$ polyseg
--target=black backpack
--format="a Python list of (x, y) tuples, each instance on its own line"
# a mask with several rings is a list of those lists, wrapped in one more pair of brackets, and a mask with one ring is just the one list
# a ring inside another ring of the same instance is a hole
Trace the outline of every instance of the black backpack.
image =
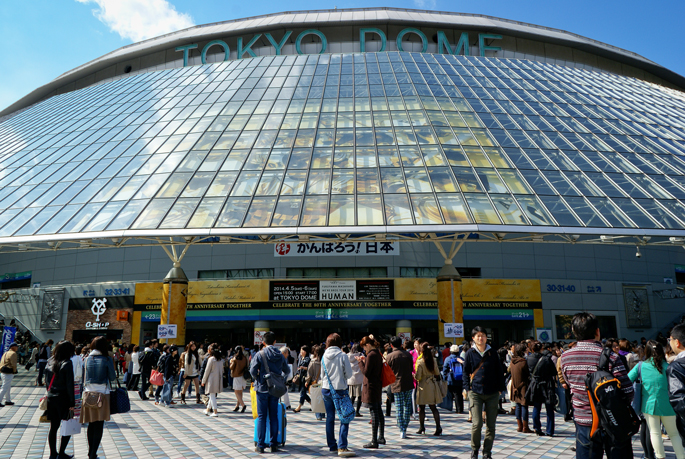
[(611, 362), (609, 349), (604, 349), (600, 358), (597, 371), (587, 374), (585, 381), (586, 389), (588, 393), (593, 418), (591, 432), (591, 439), (603, 432), (607, 436), (609, 441), (614, 445), (623, 444), (630, 441), (632, 436), (640, 430), (640, 420), (622, 390), (620, 381), (611, 373), (609, 367)]

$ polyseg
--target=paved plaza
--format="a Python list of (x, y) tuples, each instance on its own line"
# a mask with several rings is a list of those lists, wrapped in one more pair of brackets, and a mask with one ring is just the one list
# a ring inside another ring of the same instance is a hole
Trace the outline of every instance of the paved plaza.
[[(202, 406), (192, 403), (165, 408), (155, 406), (153, 401), (142, 402), (135, 393), (130, 393), (132, 408), (129, 413), (112, 416), (112, 421), (105, 423), (104, 437), (99, 453), (100, 459), (117, 459), (140, 458), (150, 459), (221, 458), (253, 458), (262, 456), (254, 452), (253, 423), (249, 401), (246, 396), (247, 411), (241, 414), (232, 412), (235, 400), (234, 394), (228, 390), (219, 396), (219, 418), (210, 418), (203, 414)], [(400, 441), (394, 415), (386, 420), (386, 445), (377, 450), (365, 450), (361, 446), (370, 440), (371, 432), (367, 410), (363, 418), (357, 418), (351, 425), (349, 440), (350, 446), (361, 458), (470, 458), (470, 426), (466, 416), (440, 410), (444, 434), (440, 437), (410, 434), (418, 429), (418, 422), (411, 421), (409, 438)], [(45, 394), (45, 388), (33, 386), (34, 370), (27, 372), (22, 367), (20, 374), (15, 378), (12, 392), (15, 405), (0, 408), (0, 459), (49, 458), (47, 439), (49, 425), (39, 423), (40, 414), (37, 409), (39, 398)], [(498, 417), (497, 435), (493, 453), (494, 458), (565, 459), (576, 457), (571, 448), (575, 444), (573, 423), (565, 423), (559, 415), (556, 419), (556, 434), (554, 438), (517, 433), (514, 416), (503, 415)], [(309, 410), (298, 413), (288, 412), (287, 444), (277, 456), (297, 458), (334, 457), (326, 446), (324, 421), (317, 421)], [(81, 459), (87, 457), (87, 441), (84, 428), (81, 434), (72, 437), (67, 453)], [(428, 411), (426, 429), (428, 433), (433, 431), (432, 417)], [(636, 459), (641, 457), (641, 448), (638, 441), (634, 442)], [(667, 457), (674, 457), (670, 442), (666, 440)], [(295, 403), (297, 394), (291, 393), (291, 400)]]

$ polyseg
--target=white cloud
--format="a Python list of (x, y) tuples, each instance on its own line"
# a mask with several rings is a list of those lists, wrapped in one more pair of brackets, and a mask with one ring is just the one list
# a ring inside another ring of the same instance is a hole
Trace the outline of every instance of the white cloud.
[(437, 6), (437, 0), (413, 0), (414, 4), (418, 9), (431, 10), (435, 10)]
[(136, 42), (193, 26), (194, 22), (188, 14), (182, 14), (176, 11), (175, 7), (166, 0), (75, 0), (84, 4), (94, 3), (99, 7), (93, 10), (93, 15), (104, 24), (108, 26), (110, 30), (117, 33), (123, 38)]

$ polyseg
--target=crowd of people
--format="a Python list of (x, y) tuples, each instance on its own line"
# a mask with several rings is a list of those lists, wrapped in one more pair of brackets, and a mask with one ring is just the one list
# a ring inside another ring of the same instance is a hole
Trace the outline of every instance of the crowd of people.
[[(234, 412), (245, 413), (244, 393), (252, 384), (253, 412), (256, 422), (256, 453), (279, 451), (279, 405), (294, 414), (310, 410), (325, 424), (326, 446), (340, 457), (355, 456), (348, 443), (350, 419), (364, 417), (362, 406), (369, 409), (370, 439), (362, 448), (377, 449), (386, 444), (386, 420), (395, 404), (395, 421), (400, 441), (407, 438), (411, 420), (418, 423), (417, 435), (425, 435), (429, 426), (433, 436), (440, 437), (443, 431), (438, 405), (453, 409), (471, 423), (471, 458), (491, 458), (498, 415), (515, 415), (518, 433), (542, 436), (555, 436), (555, 413), (560, 395), (568, 401), (566, 420), (575, 422), (577, 458), (632, 457), (632, 442), (609, 442), (605, 435), (592, 435), (593, 411), (585, 382), (587, 375), (597, 371), (603, 354), (609, 355), (609, 371), (619, 381), (625, 403), (632, 404), (635, 386), (641, 391), (639, 411), (641, 418), (640, 437), (646, 458), (665, 459), (661, 428), (670, 436), (677, 459), (685, 459), (685, 323), (674, 327), (664, 345), (663, 339), (638, 342), (602, 338), (595, 315), (580, 312), (573, 317), (573, 332), (577, 340), (569, 343), (541, 343), (531, 338), (522, 342), (508, 342), (496, 349), (489, 344), (485, 328), (475, 327), (461, 345), (449, 342), (442, 348), (419, 338), (407, 342), (396, 336), (383, 341), (369, 334), (357, 342), (346, 342), (336, 333), (330, 334), (324, 343), (301, 346), (296, 354), (287, 347), (275, 347), (275, 333), (267, 332), (259, 348), (190, 342), (182, 348), (149, 340), (142, 346), (110, 343), (102, 336), (77, 347), (67, 341), (42, 343), (23, 363), (15, 342), (0, 360), (3, 383), (0, 400), (11, 406), (11, 381), (20, 364), (37, 364), (36, 385), (47, 386), (50, 458), (65, 459), (70, 436), (65, 434), (64, 423), (88, 424), (89, 459), (94, 459), (103, 434), (104, 422), (110, 419), (109, 394), (116, 378), (122, 375), (128, 390), (165, 408), (194, 401), (208, 416), (219, 417), (220, 394), (228, 387), (235, 392)], [(282, 393), (273, 392), (275, 378), (288, 382), (289, 389)], [(314, 396), (317, 388), (324, 402), (319, 406)], [(503, 408), (507, 398), (513, 404), (510, 412)], [(426, 422), (426, 405), (434, 420)], [(57, 449), (57, 433), (62, 428), (61, 443)], [(349, 418), (343, 415), (345, 405), (350, 409)], [(542, 419), (543, 406), (545, 413), (544, 429)], [(297, 403), (289, 403), (294, 395)]]

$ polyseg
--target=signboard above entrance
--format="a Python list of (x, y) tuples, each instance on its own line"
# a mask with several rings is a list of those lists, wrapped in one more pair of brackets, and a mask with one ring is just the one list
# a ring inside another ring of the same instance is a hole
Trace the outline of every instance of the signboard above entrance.
[(366, 242), (312, 243), (279, 243), (274, 245), (274, 254), (275, 258), (286, 257), (313, 256), (323, 256), (336, 258), (342, 256), (355, 256), (400, 255), (400, 246), (399, 242), (385, 242)]

